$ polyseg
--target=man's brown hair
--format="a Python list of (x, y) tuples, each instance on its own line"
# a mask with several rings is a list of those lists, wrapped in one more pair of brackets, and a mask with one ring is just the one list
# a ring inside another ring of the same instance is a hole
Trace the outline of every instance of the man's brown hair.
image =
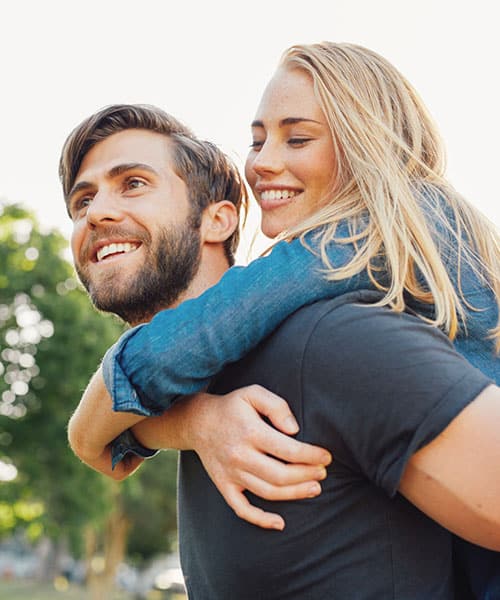
[[(246, 215), (248, 199), (246, 189), (238, 170), (232, 161), (215, 144), (198, 139), (188, 127), (158, 107), (141, 104), (116, 104), (104, 108), (82, 121), (70, 134), (64, 144), (59, 162), (59, 174), (66, 203), (84, 157), (95, 145), (113, 134), (130, 129), (142, 129), (166, 135), (173, 143), (174, 172), (186, 183), (192, 210), (191, 217), (195, 225), (199, 227), (203, 211), (212, 203), (227, 200), (234, 204), (238, 211)], [(239, 228), (224, 242), (225, 252), (231, 265), (234, 261), (234, 256), (239, 240)]]

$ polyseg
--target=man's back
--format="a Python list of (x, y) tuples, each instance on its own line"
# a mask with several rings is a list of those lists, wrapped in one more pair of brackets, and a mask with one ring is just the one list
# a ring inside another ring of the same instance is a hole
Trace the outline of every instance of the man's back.
[[(321, 302), (299, 311), (245, 359), (227, 368), (212, 385), (211, 392), (224, 393), (255, 382), (286, 398), (300, 425), (299, 439), (326, 446), (335, 457), (319, 498), (286, 503), (270, 503), (252, 496), (251, 502), (283, 515), (288, 525), (283, 532), (262, 530), (237, 518), (212, 484), (194, 452), (182, 452), (179, 491), (181, 558), (191, 600), (277, 599), (304, 600), (389, 598), (404, 599), (453, 599), (451, 535), (395, 492), (407, 460), (419, 447), (439, 433), (479, 391), (484, 378), (455, 354), (445, 338), (413, 317), (395, 314), (385, 308), (361, 307), (351, 302), (374, 301), (370, 293), (359, 292), (333, 301)], [(415, 365), (414, 354), (423, 349), (442, 380), (428, 390), (421, 373), (428, 371), (428, 365)], [(456, 380), (463, 379), (464, 368), (471, 369), (470, 384), (444, 409), (442, 399)]]

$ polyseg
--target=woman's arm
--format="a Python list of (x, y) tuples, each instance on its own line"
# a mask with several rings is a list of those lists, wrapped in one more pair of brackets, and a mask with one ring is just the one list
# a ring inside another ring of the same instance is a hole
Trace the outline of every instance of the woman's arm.
[[(208, 474), (228, 504), (239, 517), (263, 528), (284, 529), (285, 523), (280, 515), (266, 512), (250, 504), (243, 491), (247, 490), (267, 500), (292, 500), (317, 496), (322, 491), (318, 482), (326, 477), (326, 466), (332, 461), (328, 451), (312, 445), (300, 442), (278, 431), (276, 427), (289, 434), (297, 434), (298, 426), (285, 401), (262, 387), (253, 385), (222, 396), (199, 394), (176, 404), (162, 416), (149, 418), (134, 426), (133, 432), (137, 440), (144, 446), (162, 448), (175, 444), (176, 448), (184, 450), (193, 449), (197, 452)], [(263, 419), (265, 415), (275, 427), (268, 425)]]
[[(274, 394), (258, 386), (251, 386), (220, 397), (207, 394), (200, 394), (178, 403), (162, 416), (146, 419), (133, 413), (115, 413), (99, 369), (92, 379), (68, 426), (69, 442), (76, 455), (90, 467), (117, 480), (122, 480), (137, 469), (143, 461), (130, 453), (112, 469), (110, 445), (121, 432), (135, 424), (133, 432), (140, 443), (150, 448), (194, 449), (199, 455), (210, 477), (228, 503), (240, 517), (261, 527), (282, 529), (285, 521), (278, 515), (262, 511), (250, 504), (243, 492), (247, 490), (268, 499), (290, 500), (318, 495), (322, 491), (318, 482), (326, 476), (325, 466), (332, 460), (330, 454), (324, 449), (298, 441), (289, 436), (298, 432), (298, 426), (286, 402)], [(266, 417), (274, 426), (268, 425), (261, 417)]]
[(68, 438), (70, 446), (76, 455), (89, 466), (104, 474), (119, 480), (132, 473), (142, 461), (136, 457), (129, 458), (116, 469), (112, 470), (111, 458), (109, 444), (121, 433), (145, 417), (129, 413), (117, 413), (113, 411), (111, 398), (108, 393), (104, 383), (100, 367), (93, 376), (88, 385), (77, 408), (70, 419), (68, 426)]
[[(176, 308), (158, 313), (149, 324), (142, 325), (127, 332), (104, 358), (104, 375), (113, 399), (115, 411), (141, 410), (146, 416), (159, 415), (178, 398), (204, 389), (212, 377), (227, 364), (243, 357), (293, 312), (304, 305), (326, 297), (334, 297), (356, 289), (372, 286), (365, 272), (347, 280), (329, 281), (324, 277), (322, 260), (297, 240), (277, 244), (270, 255), (253, 261), (246, 267), (233, 267), (224, 275), (219, 283), (208, 290), (198, 298), (186, 301)], [(349, 261), (353, 254), (352, 244), (330, 243), (328, 254), (333, 265), (340, 266)], [(348, 235), (345, 227), (339, 229), (339, 237)], [(310, 236), (307, 243), (315, 244)]]

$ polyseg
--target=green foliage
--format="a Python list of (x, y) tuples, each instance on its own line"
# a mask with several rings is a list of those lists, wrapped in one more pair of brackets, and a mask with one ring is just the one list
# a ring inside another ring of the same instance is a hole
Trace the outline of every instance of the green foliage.
[[(25, 523), (14, 510), (6, 511), (5, 506), (13, 507), (17, 503), (41, 503), (44, 512), (36, 516), (38, 530), (54, 538), (66, 537), (78, 545), (83, 528), (91, 522), (100, 529), (113, 503), (113, 488), (110, 481), (80, 463), (68, 447), (66, 433), (67, 423), (92, 373), (107, 349), (123, 331), (123, 325), (114, 317), (97, 313), (74, 277), (73, 268), (63, 256), (68, 242), (57, 232), (42, 232), (31, 214), (18, 205), (0, 206), (0, 467), (13, 463), (19, 474), (13, 481), (0, 481), (0, 506), (4, 506), (4, 531)], [(175, 531), (175, 461), (164, 452), (156, 464), (147, 465), (122, 486), (122, 500), (131, 515), (131, 551), (149, 554), (167, 549), (167, 533)], [(145, 530), (150, 541), (143, 539)]]
[(100, 519), (107, 506), (106, 480), (80, 463), (69, 449), (66, 436), (66, 424), (89, 378), (107, 348), (120, 334), (122, 327), (115, 318), (98, 314), (90, 305), (85, 293), (75, 281), (72, 266), (62, 257), (68, 242), (57, 232), (42, 233), (33, 216), (18, 206), (4, 206), (0, 219), (0, 363), (0, 413), (3, 417), (0, 426), (0, 460), (13, 463), (19, 472), (15, 482), (0, 484), (0, 499), (23, 501), (41, 500), (45, 508), (42, 521), (44, 532), (52, 537), (66, 535), (78, 540), (81, 527), (90, 519)]
[(133, 524), (130, 530), (128, 543), (129, 553), (138, 563), (143, 559), (147, 559), (157, 553), (159, 548), (169, 549), (175, 541), (176, 525), (176, 489), (177, 451), (166, 451), (160, 453), (153, 458), (144, 462), (137, 474), (123, 482), (125, 488), (124, 499), (124, 506), (127, 514)]

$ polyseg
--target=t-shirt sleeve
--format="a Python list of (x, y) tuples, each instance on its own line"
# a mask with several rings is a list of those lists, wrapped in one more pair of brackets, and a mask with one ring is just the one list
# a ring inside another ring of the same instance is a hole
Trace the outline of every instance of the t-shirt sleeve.
[(392, 311), (388, 308), (349, 304), (327, 312), (318, 321), (309, 339), (304, 357), (304, 402), (314, 402), (318, 414), (327, 415), (326, 426), (335, 430), (343, 441), (344, 454), (336, 456), (368, 478), (392, 496), (397, 492), (406, 463), (415, 452), (438, 436), (447, 426), (491, 381), (458, 354), (444, 334), (416, 317)]

